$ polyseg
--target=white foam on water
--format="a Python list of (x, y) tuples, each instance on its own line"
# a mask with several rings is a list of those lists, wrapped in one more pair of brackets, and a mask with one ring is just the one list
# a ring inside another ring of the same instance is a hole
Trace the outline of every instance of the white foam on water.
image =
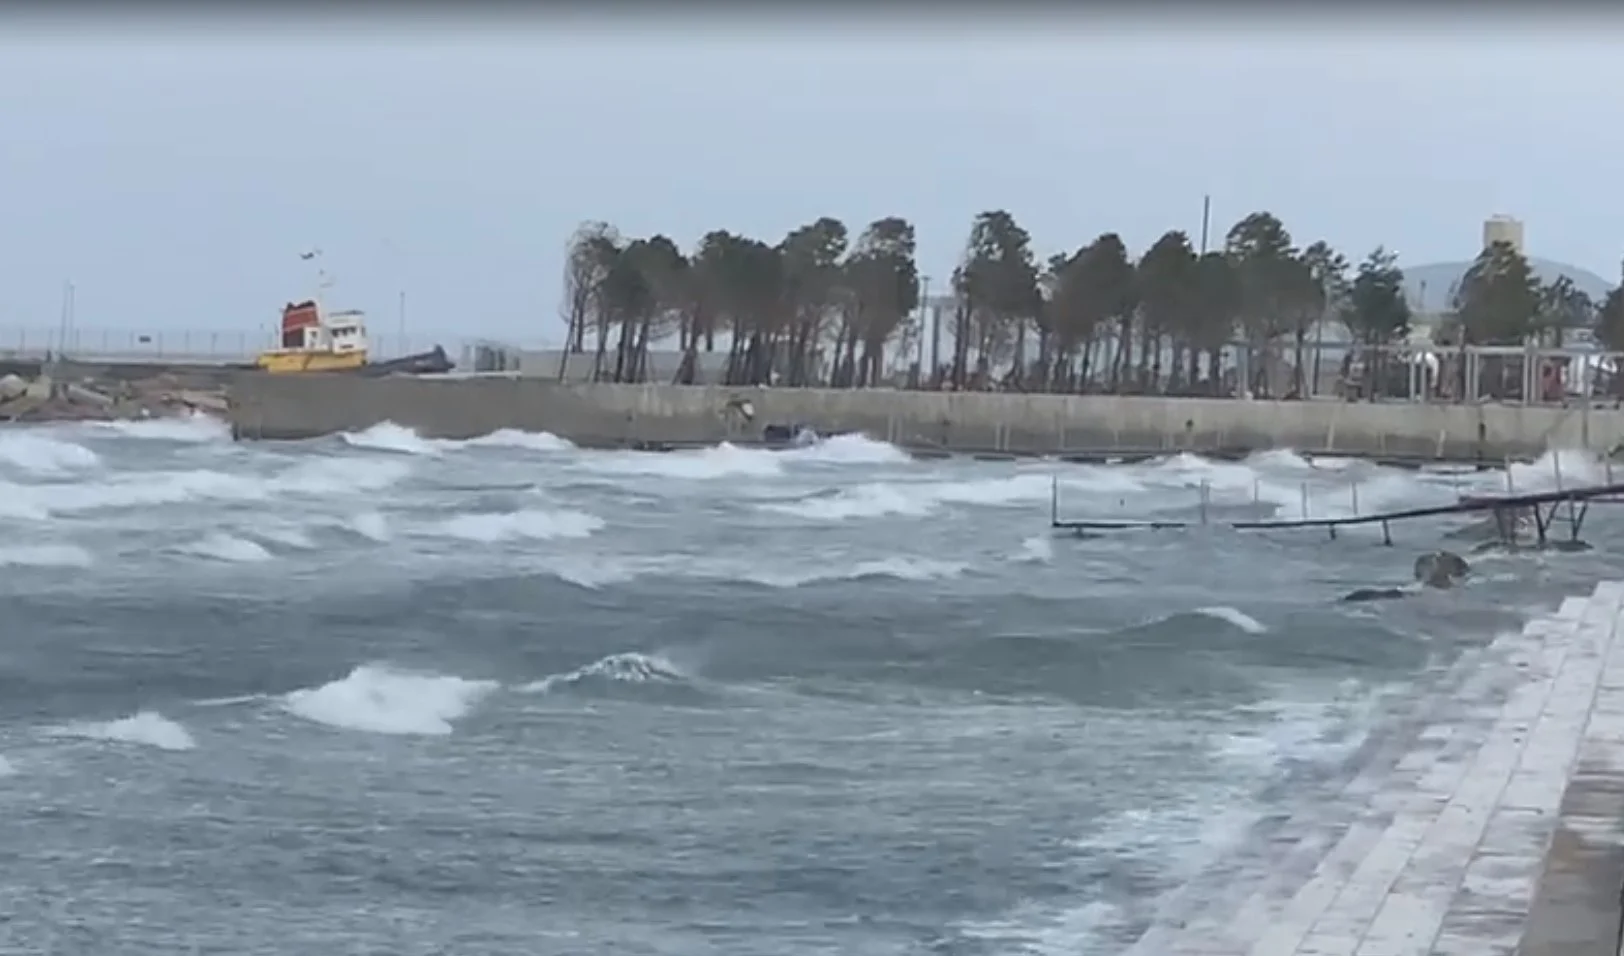
[(584, 539), (605, 526), (601, 518), (581, 511), (561, 510), (522, 509), (522, 511), (460, 514), (438, 524), (438, 533), (470, 541), (489, 543), (520, 540)]
[(38, 433), (26, 431), (0, 432), (0, 464), (25, 472), (40, 475), (57, 475), (93, 469), (101, 465), (101, 458), (92, 450), (76, 443), (54, 439)]
[(719, 445), (698, 449), (667, 452), (614, 452), (590, 454), (583, 457), (582, 465), (596, 472), (633, 477), (645, 477), (697, 481), (746, 477), (775, 477), (783, 473), (785, 458), (781, 453), (739, 447), (725, 442)]
[(339, 729), (398, 735), (448, 735), (453, 731), (452, 722), (466, 715), (481, 698), (496, 688), (495, 682), (402, 671), (383, 665), (361, 665), (342, 678), (314, 688), (294, 691), (283, 696), (282, 708), (296, 716)]
[(517, 690), (524, 693), (547, 693), (564, 686), (594, 679), (635, 684), (657, 682), (672, 682), (688, 679), (692, 676), (663, 655), (648, 653), (622, 652), (608, 655), (581, 667), (560, 674), (556, 674), (519, 686)]
[(94, 563), (94, 556), (83, 547), (70, 544), (43, 544), (0, 547), (0, 566), (51, 568), (87, 568)]
[(1263, 634), (1269, 630), (1266, 626), (1241, 610), (1228, 606), (1209, 606), (1195, 609), (1195, 613), (1228, 623), (1250, 634)]
[(890, 579), (911, 582), (920, 582), (956, 578), (968, 570), (968, 564), (917, 557), (894, 556), (881, 559), (865, 560), (844, 568), (826, 566), (811, 569), (779, 570), (751, 567), (737, 569), (727, 577), (771, 587), (794, 588), (822, 582)]
[(231, 429), (228, 423), (202, 413), (193, 413), (187, 415), (136, 420), (99, 422), (87, 422), (80, 426), (130, 439), (161, 441), (194, 444), (231, 441)]
[(13, 776), (16, 772), (15, 766), (3, 756), (0, 756), (0, 777)]
[[(1005, 477), (936, 481), (870, 482), (790, 502), (781, 501), (760, 503), (757, 508), (808, 520), (832, 522), (888, 516), (919, 517), (930, 515), (946, 505), (986, 507), (1016, 507), (1049, 500), (1053, 492), (1053, 479), (1049, 474), (1025, 473)], [(1095, 489), (1089, 477), (1069, 477), (1063, 484), (1086, 491)]]
[(344, 432), (340, 437), (346, 443), (354, 447), (368, 450), (434, 457), (442, 454), (443, 449), (440, 443), (422, 438), (412, 429), (386, 421), (357, 432)]
[(315, 548), (315, 543), (304, 529), (297, 526), (289, 525), (255, 528), (250, 534), (270, 543), (300, 550)]
[(195, 556), (232, 563), (251, 563), (271, 560), (274, 556), (261, 545), (251, 540), (222, 533), (215, 533), (193, 542), (179, 546), (178, 550)]
[(72, 724), (57, 730), (59, 735), (85, 739), (136, 744), (171, 751), (194, 750), (195, 741), (185, 727), (154, 711), (140, 711), (130, 716), (106, 722), (87, 722)]
[(575, 450), (576, 446), (571, 442), (548, 432), (529, 432), (512, 429), (501, 429), (494, 432), (459, 443), (463, 447), (512, 449), (545, 452), (561, 452)]
[(1018, 563), (1048, 563), (1053, 559), (1054, 551), (1051, 537), (1046, 535), (1034, 535), (1024, 538), (1019, 549), (1011, 559)]
[(349, 516), (344, 523), (349, 529), (366, 538), (380, 543), (389, 541), (392, 537), (387, 520), (382, 513), (375, 511), (364, 511)]
[(396, 484), (411, 474), (411, 464), (398, 460), (358, 460), (351, 458), (314, 458), (296, 464), (266, 481), (269, 492), (298, 494), (326, 497), (383, 490)]
[(855, 464), (897, 464), (910, 463), (914, 460), (908, 453), (893, 445), (872, 439), (860, 433), (846, 433), (827, 437), (809, 445), (775, 453), (795, 461), (846, 465)]

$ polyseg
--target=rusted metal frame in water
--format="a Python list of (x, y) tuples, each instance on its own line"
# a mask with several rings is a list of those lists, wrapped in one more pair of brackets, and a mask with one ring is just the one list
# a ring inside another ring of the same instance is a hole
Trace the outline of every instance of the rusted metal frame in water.
[[(1539, 542), (1543, 545), (1562, 505), (1568, 505), (1567, 517), (1572, 538), (1576, 541), (1591, 502), (1624, 503), (1624, 483), (1572, 488), (1546, 492), (1469, 498), (1451, 504), (1413, 508), (1374, 514), (1318, 518), (1304, 516), (1299, 519), (1241, 521), (1224, 522), (1224, 526), (1239, 531), (1291, 530), (1323, 527), (1334, 540), (1338, 527), (1378, 525), (1382, 528), (1384, 544), (1392, 545), (1391, 524), (1400, 521), (1443, 516), (1493, 512), (1504, 538), (1508, 520), (1513, 536), (1517, 512), (1532, 512)], [(1061, 520), (1059, 516), (1058, 475), (1052, 483), (1051, 526), (1053, 530), (1069, 530), (1080, 534), (1090, 531), (1175, 530), (1208, 524), (1209, 488), (1203, 484), (1200, 502), (1200, 520), (1195, 522), (1164, 520)]]

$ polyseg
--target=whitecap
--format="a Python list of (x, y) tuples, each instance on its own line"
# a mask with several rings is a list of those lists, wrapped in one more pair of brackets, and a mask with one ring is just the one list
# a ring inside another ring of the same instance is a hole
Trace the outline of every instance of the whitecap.
[(293, 691), (283, 697), (283, 707), (295, 716), (340, 729), (398, 735), (446, 735), (452, 732), (452, 721), (466, 715), (477, 701), (496, 687), (494, 682), (428, 674), (409, 673), (380, 665), (361, 665), (346, 676), (314, 688)]
[(172, 751), (192, 750), (196, 743), (186, 728), (154, 711), (140, 711), (130, 716), (106, 722), (86, 722), (69, 725), (57, 731), (61, 735), (85, 739), (137, 744)]
[(595, 516), (581, 511), (550, 511), (538, 509), (524, 509), (510, 512), (476, 513), (457, 515), (442, 522), (438, 527), (439, 533), (461, 539), (486, 543), (520, 540), (578, 539), (587, 537), (604, 526), (604, 522)]

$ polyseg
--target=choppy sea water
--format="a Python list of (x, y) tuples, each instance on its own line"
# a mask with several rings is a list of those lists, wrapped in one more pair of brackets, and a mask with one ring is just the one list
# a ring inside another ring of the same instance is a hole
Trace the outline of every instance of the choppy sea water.
[[(1596, 552), (1482, 557), (1468, 588), (1378, 604), (1339, 604), (1350, 589), (1408, 582), (1411, 561), (1464, 522), (1399, 527), (1391, 549), (1375, 530), (1262, 536), (1211, 530), (1075, 539), (1048, 533), (1052, 482), (1068, 515), (1193, 517), (1205, 483), (1212, 516), (1327, 514), (1435, 502), (1505, 487), (1507, 474), (1432, 475), (1272, 453), (1234, 464), (1181, 456), (1135, 466), (911, 460), (891, 447), (852, 436), (785, 453), (723, 447), (662, 455), (579, 451), (550, 436), (503, 432), (470, 442), (430, 442), (393, 426), (301, 444), (233, 444), (219, 425), (203, 420), (0, 430), (0, 951), (98, 954), (1101, 954), (1121, 952), (1187, 881), (1256, 838), (1257, 821), (1308, 803), (1352, 773), (1363, 744), (1492, 635), (1624, 568), (1605, 545), (1620, 523), (1599, 509), (1586, 525)], [(1600, 466), (1570, 455), (1512, 469), (1518, 490), (1600, 480)]]

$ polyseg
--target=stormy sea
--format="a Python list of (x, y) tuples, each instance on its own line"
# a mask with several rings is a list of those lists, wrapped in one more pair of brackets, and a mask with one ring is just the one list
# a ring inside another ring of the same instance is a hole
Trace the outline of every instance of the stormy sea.
[(1412, 472), (1276, 452), (1228, 463), (1182, 455), (1131, 465), (912, 459), (891, 446), (849, 435), (782, 452), (723, 447), (659, 454), (578, 450), (551, 435), (501, 432), (465, 442), (429, 441), (395, 425), (303, 443), (234, 444), (222, 426), (205, 419), (7, 428), (0, 432), (0, 951), (37, 954), (530, 954), (832, 955), (1124, 953), (1147, 927), (1199, 907), (1208, 889), (1243, 878), (1275, 822), (1311, 807), (1447, 691), (1447, 681), (1497, 634), (1624, 569), (1607, 545), (1622, 521), (1599, 506), (1586, 523), (1590, 553), (1474, 554), (1467, 586), (1367, 604), (1338, 600), (1354, 588), (1408, 585), (1415, 556), (1449, 542), (1465, 518), (1396, 526), (1390, 549), (1378, 529), (1256, 534), (1209, 528), (1072, 538), (1049, 531), (1052, 488), (1064, 516), (1195, 519), (1256, 516), (1330, 515), (1451, 501), (1460, 494), (1600, 481), (1600, 465), (1567, 454), (1493, 473)]

